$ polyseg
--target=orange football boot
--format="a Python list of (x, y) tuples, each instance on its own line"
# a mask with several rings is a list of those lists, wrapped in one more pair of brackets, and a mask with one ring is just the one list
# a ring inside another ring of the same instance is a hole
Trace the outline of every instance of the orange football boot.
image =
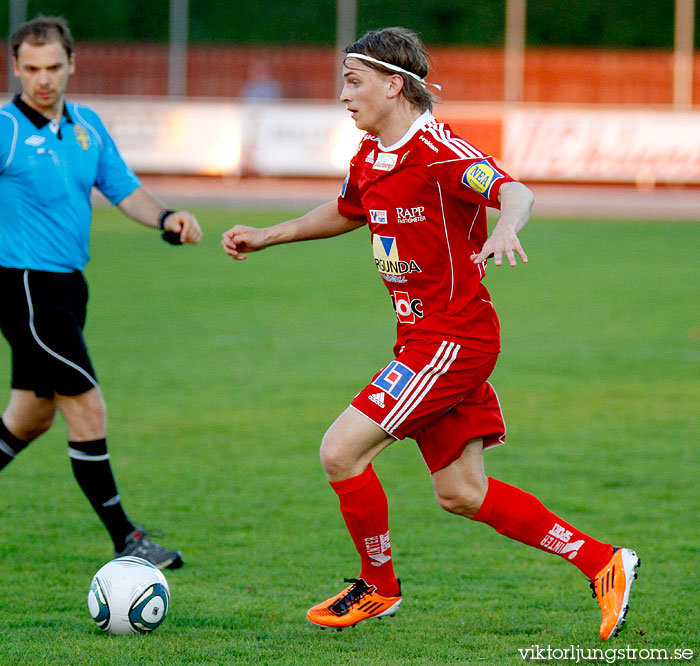
[(591, 583), (591, 589), (601, 608), (603, 617), (600, 629), (600, 636), (604, 640), (616, 635), (620, 630), (625, 620), (629, 607), (629, 596), (632, 583), (637, 577), (635, 570), (640, 564), (640, 559), (633, 550), (626, 548), (616, 548), (611, 558), (605, 566), (600, 570)]
[(352, 584), (337, 595), (311, 608), (307, 613), (308, 620), (324, 629), (327, 627), (339, 630), (354, 626), (359, 622), (366, 619), (394, 615), (401, 605), (402, 599), (401, 595), (385, 597), (378, 594), (374, 585), (368, 585), (364, 579), (343, 579)]

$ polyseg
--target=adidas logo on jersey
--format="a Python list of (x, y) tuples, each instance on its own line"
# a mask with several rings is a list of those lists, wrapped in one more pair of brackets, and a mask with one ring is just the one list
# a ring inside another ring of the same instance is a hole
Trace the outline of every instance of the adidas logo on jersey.
[(375, 151), (373, 150), (366, 156), (365, 161), (371, 164), (373, 164), (375, 160)]
[(380, 393), (373, 394), (369, 396), (369, 399), (376, 404), (382, 408), (386, 407), (385, 406), (384, 401), (384, 393), (382, 392), (378, 392)]

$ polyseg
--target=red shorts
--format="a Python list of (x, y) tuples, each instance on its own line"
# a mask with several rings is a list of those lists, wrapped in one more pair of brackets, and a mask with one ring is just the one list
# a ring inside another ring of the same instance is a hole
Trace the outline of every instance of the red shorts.
[(504, 443), (506, 429), (498, 398), (488, 379), (495, 365), (498, 354), (465, 350), (457, 343), (445, 341), (441, 343), (409, 343), (392, 362), (375, 375), (371, 383), (354, 398), (351, 405), (396, 439), (414, 438), (428, 467), (432, 474), (460, 458), (469, 440), (482, 437), (485, 448)]

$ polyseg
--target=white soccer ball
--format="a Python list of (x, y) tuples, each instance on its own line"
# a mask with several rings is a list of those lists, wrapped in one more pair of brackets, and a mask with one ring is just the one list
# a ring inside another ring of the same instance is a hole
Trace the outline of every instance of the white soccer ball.
[(164, 621), (170, 606), (170, 592), (166, 578), (154, 565), (141, 558), (130, 556), (113, 559), (98, 570), (91, 582), (87, 598), (89, 612), (96, 624), (106, 632), (113, 634), (143, 633), (153, 631)]

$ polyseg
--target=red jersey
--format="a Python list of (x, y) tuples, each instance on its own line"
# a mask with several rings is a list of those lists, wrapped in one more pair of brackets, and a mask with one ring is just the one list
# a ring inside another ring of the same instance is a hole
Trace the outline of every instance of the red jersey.
[(487, 290), (482, 283), (486, 264), (475, 265), (469, 257), (480, 251), (488, 236), (485, 206), (500, 208), (497, 198), (501, 184), (514, 180), (489, 157), (452, 133), (448, 125), (439, 122), (426, 111), (396, 144), (384, 148), (376, 135), (366, 134), (351, 161), (349, 172), (338, 200), (339, 214), (350, 219), (366, 219), (370, 230), (375, 264), (389, 291), (397, 317), (397, 350), (410, 341), (454, 340), (468, 348), (486, 352), (500, 350), (499, 324)]

